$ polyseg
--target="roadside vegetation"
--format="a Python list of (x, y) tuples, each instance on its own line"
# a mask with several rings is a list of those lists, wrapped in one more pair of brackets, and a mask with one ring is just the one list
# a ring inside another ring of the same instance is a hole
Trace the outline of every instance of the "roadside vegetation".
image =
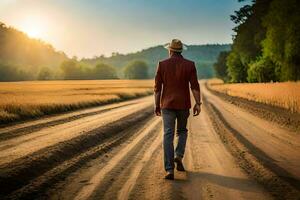
[(231, 50), (220, 54), (217, 62), (214, 66), (217, 76), (227, 82), (232, 82), (236, 83), (245, 82), (273, 82), (296, 81), (300, 79), (300, 25), (300, 9), (298, 0), (257, 0), (253, 1), (247, 0), (238, 0), (241, 2), (248, 2), (248, 4), (243, 6), (240, 10), (236, 11), (230, 18), (237, 26), (233, 29), (236, 33), (233, 37), (233, 44)]
[(247, 83), (225, 84), (221, 79), (213, 79), (208, 81), (209, 87), (214, 90), (231, 96), (240, 97), (245, 99), (270, 105), (279, 107), (284, 108), (292, 112), (296, 112), (300, 113), (300, 82), (284, 82), (278, 83), (280, 82), (274, 83)]
[(152, 81), (144, 80), (103, 80), (99, 81), (96, 80), (92, 81), (43, 81), (21, 82), (10, 82), (0, 83), (0, 124), (24, 119), (40, 117), (46, 115), (70, 111), (78, 109), (101, 105), (135, 98), (148, 95), (152, 93)]

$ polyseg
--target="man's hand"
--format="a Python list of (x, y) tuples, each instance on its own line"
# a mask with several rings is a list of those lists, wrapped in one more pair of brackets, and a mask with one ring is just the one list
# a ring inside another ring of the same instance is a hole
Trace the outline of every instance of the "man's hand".
[(193, 116), (196, 116), (200, 114), (201, 110), (201, 104), (202, 104), (201, 100), (200, 87), (199, 90), (192, 90), (193, 95), (195, 99), (196, 104), (195, 105), (193, 108)]
[(155, 112), (156, 116), (161, 116), (161, 108), (158, 106), (155, 107)]
[(201, 110), (201, 105), (199, 104), (195, 104), (193, 108), (193, 116), (196, 116), (200, 114)]

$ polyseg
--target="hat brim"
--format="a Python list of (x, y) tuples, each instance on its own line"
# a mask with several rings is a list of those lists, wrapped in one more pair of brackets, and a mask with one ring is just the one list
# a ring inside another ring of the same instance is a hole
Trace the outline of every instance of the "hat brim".
[(186, 45), (184, 44), (183, 43), (183, 48), (181, 49), (175, 49), (170, 47), (170, 43), (168, 43), (164, 45), (163, 44), (164, 48), (165, 48), (172, 51), (177, 52), (182, 52), (183, 50), (187, 50), (188, 49)]

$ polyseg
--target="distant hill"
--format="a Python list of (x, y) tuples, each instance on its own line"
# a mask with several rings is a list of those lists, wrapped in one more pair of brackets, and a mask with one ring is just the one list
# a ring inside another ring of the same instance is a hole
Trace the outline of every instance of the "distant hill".
[(11, 27), (6, 26), (5, 24), (0, 22), (0, 60), (3, 62), (25, 65), (36, 66), (43, 66), (48, 67), (59, 66), (63, 60), (67, 59), (67, 56), (63, 52), (59, 52), (54, 49), (51, 45), (44, 42), (40, 40), (29, 38), (26, 34)]
[(11, 27), (6, 26), (5, 24), (0, 22), (0, 81), (21, 80), (32, 80), (36, 79), (40, 70), (47, 68), (55, 69), (58, 68), (63, 61), (69, 59), (63, 52), (59, 52), (54, 49), (51, 45), (39, 40), (30, 38), (26, 34)]
[[(168, 57), (168, 53), (166, 49), (162, 46), (155, 46), (135, 53), (125, 54), (126, 55), (115, 53), (110, 57), (106, 57), (102, 56), (89, 59), (82, 59), (81, 61), (88, 64), (93, 65), (97, 63), (105, 63), (116, 67), (120, 69), (127, 65), (130, 61), (135, 60), (142, 60), (146, 61), (150, 68), (149, 72), (152, 78), (155, 72), (156, 66), (159, 60), (162, 60)], [(188, 50), (184, 51), (183, 55), (188, 59), (193, 60), (196, 64), (199, 78), (206, 78), (214, 76), (214, 72), (212, 66), (216, 61), (218, 56), (221, 51), (230, 51), (230, 44), (209, 44), (207, 45), (189, 45)]]

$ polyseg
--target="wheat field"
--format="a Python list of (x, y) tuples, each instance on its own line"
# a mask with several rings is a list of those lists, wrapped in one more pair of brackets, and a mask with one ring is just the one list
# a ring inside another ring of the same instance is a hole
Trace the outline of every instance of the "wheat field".
[(153, 80), (147, 80), (84, 80), (82, 81), (43, 81), (21, 82), (4, 82), (0, 83), (0, 123), (5, 123), (22, 119), (38, 117), (45, 115), (68, 111), (120, 101), (148, 95), (152, 93)]
[(293, 112), (300, 112), (300, 81), (296, 82), (266, 83), (245, 83), (229, 84), (225, 84), (220, 80), (218, 79), (208, 80), (209, 87), (214, 90), (227, 94), (227, 95), (241, 97), (250, 100), (275, 106), (287, 109)]

